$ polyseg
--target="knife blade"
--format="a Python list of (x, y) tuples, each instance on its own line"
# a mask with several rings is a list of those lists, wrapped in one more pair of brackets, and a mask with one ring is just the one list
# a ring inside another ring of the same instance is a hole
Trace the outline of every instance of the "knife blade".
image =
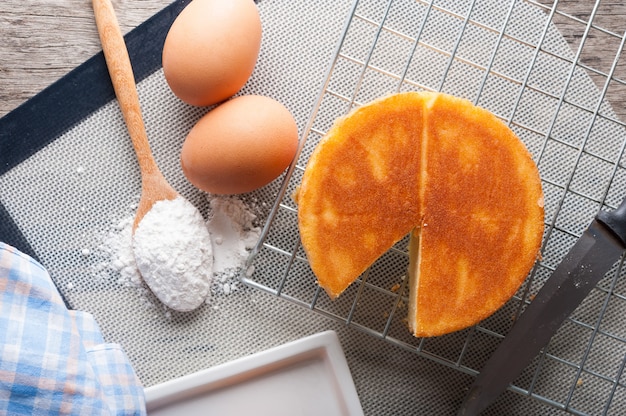
[(459, 416), (477, 415), (488, 407), (521, 373), (538, 353), (545, 347), (564, 321), (569, 316), (620, 257), (626, 248), (626, 198), (618, 208), (612, 212), (601, 211), (570, 250), (522, 314), (485, 365), (470, 388), (458, 412)]

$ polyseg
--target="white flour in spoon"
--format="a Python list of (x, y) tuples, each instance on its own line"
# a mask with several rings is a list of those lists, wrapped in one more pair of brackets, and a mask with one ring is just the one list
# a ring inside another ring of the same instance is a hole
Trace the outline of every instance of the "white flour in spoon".
[(190, 311), (200, 306), (208, 296), (212, 278), (213, 256), (210, 235), (202, 216), (195, 206), (184, 198), (180, 197), (173, 200), (164, 200), (156, 202), (140, 222), (135, 231), (133, 241), (133, 251), (137, 267), (141, 275), (154, 294), (166, 305), (175, 310), (182, 311)]
[[(209, 232), (213, 255), (212, 274), (209, 278), (211, 292), (220, 295), (229, 295), (237, 292), (240, 288), (238, 276), (248, 256), (248, 251), (257, 242), (262, 229), (256, 224), (258, 207), (254, 201), (244, 202), (236, 196), (220, 196), (206, 195), (210, 208), (207, 221), (203, 223)], [(149, 299), (136, 263), (132, 245), (132, 226), (136, 205), (133, 205), (125, 217), (113, 225), (103, 237), (102, 244), (93, 252), (102, 259), (93, 269), (95, 278), (103, 280), (116, 276), (120, 285), (133, 288), (142, 294), (141, 298), (148, 309), (155, 306)], [(168, 234), (156, 235), (159, 234), (151, 230), (150, 234), (155, 236), (155, 241), (168, 238)], [(167, 256), (167, 251), (163, 251), (161, 246), (154, 255)], [(162, 288), (171, 297), (170, 288)], [(210, 302), (210, 293), (206, 296), (205, 301)]]

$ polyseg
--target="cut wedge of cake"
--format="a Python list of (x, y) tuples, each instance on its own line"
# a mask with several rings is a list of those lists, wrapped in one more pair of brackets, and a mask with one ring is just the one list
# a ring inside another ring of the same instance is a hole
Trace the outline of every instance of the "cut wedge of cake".
[(376, 260), (404, 236), (411, 232), (409, 255), (409, 327), (414, 336), (435, 336), (468, 327), (489, 316), (511, 298), (526, 277), (537, 257), (543, 233), (543, 199), (538, 171), (524, 145), (507, 126), (488, 111), (473, 105), (468, 101), (444, 94), (411, 92), (392, 95), (362, 106), (337, 120), (314, 151), (307, 165), (298, 194), (298, 220), (302, 243), (318, 282), (332, 298), (336, 298)]

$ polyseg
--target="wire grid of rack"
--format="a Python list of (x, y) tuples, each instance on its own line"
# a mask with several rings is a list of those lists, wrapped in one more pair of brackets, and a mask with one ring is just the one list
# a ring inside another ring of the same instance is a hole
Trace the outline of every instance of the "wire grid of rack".
[[(249, 285), (264, 290), (413, 352), (434, 362), (468, 374), (477, 374), (528, 303), (599, 210), (614, 208), (626, 193), (626, 128), (605, 97), (620, 93), (626, 83), (618, 74), (625, 36), (604, 28), (597, 21), (601, 8), (600, 2), (590, 3), (588, 15), (576, 17), (564, 11), (557, 1), (548, 5), (530, 1), (495, 1), (355, 0), (317, 101), (302, 137), (299, 156), (289, 171), (251, 261), (254, 271), (241, 279)], [(407, 239), (402, 240), (376, 262), (335, 301), (331, 301), (317, 285), (299, 241), (297, 226), (297, 207), (291, 195), (296, 190), (310, 154), (335, 119), (356, 106), (389, 93), (413, 90), (443, 91), (466, 98), (491, 111), (508, 123), (530, 150), (540, 170), (546, 202), (546, 227), (541, 257), (518, 293), (503, 308), (474, 328), (435, 338), (416, 338), (410, 335), (405, 322), (407, 300), (406, 295)], [(626, 314), (626, 274), (619, 261), (565, 323), (545, 349), (509, 388), (513, 391), (575, 414), (614, 414), (626, 408)], [(607, 68), (598, 68), (583, 57), (593, 54), (591, 38), (614, 46), (613, 58)], [(555, 26), (558, 21), (575, 26), (576, 45), (569, 45)]]

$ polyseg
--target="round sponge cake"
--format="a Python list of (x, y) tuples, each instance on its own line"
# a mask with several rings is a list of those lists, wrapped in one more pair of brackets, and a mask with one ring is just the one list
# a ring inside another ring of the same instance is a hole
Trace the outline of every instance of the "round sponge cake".
[(543, 235), (543, 197), (538, 170), (525, 146), (506, 125), (488, 111), (465, 100), (441, 93), (409, 92), (387, 96), (357, 108), (337, 121), (315, 149), (307, 165), (298, 194), (298, 220), (302, 243), (312, 269), (321, 285), (332, 299), (337, 297), (390, 247), (410, 232), (409, 263), (409, 328), (415, 336), (433, 336), (447, 333), (473, 325), (492, 314), (514, 295), (536, 260)]

